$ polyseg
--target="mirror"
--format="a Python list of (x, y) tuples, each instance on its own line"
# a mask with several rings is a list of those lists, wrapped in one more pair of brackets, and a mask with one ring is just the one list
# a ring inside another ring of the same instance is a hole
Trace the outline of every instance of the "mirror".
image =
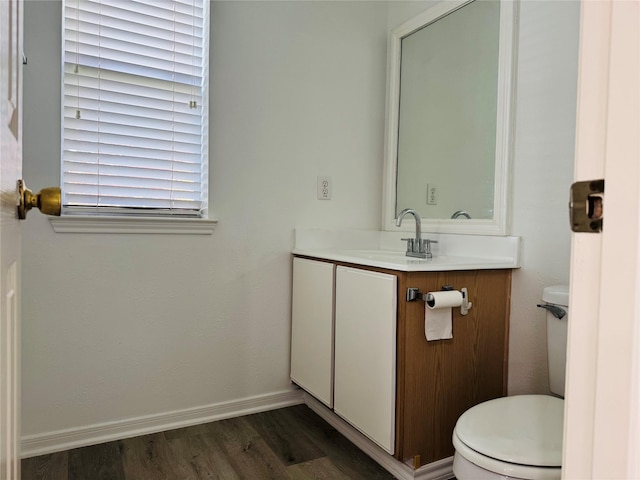
[[(511, 105), (515, 24), (515, 2), (495, 0), (444, 1), (394, 30), (391, 35), (386, 150), (384, 224), (385, 230), (397, 230), (394, 219), (403, 208), (413, 208), (420, 214), (424, 232), (505, 235), (509, 233), (508, 190), (511, 125)], [(407, 222), (406, 230), (413, 230), (412, 222)]]

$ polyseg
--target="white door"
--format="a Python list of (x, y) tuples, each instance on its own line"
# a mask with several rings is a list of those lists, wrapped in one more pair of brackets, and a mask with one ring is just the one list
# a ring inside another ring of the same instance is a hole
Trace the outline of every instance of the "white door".
[(333, 408), (333, 380), (334, 332), (333, 323), (334, 301), (334, 264), (295, 257), (293, 263), (292, 316), (291, 351), (291, 380), (330, 407)]
[(334, 411), (389, 453), (394, 454), (395, 440), (396, 347), (396, 331), (397, 277), (393, 275), (339, 266), (336, 271), (335, 316), (335, 338)]
[(21, 116), (22, 96), (22, 2), (17, 0), (0, 0), (0, 40), (1, 44), (0, 67), (1, 73), (0, 96), (1, 109), (0, 118), (1, 147), (0, 168), (0, 372), (0, 479), (20, 479), (19, 451), (20, 429), (20, 263), (20, 228), (16, 213), (17, 181), (21, 176), (22, 166), (22, 120)]
[(570, 319), (569, 328), (563, 478), (574, 479), (605, 478), (609, 479), (640, 478), (640, 257), (640, 118), (639, 34), (640, 4), (638, 0), (622, 1), (582, 2), (575, 180), (605, 179), (604, 220), (602, 234), (578, 233), (572, 236)]

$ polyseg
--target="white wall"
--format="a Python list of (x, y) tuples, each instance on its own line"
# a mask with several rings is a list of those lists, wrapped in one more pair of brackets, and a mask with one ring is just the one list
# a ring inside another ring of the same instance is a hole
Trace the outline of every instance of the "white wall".
[[(33, 211), (24, 225), (23, 390), (23, 435), (27, 436), (236, 400), (290, 389), (289, 372), (291, 252), (294, 226), (377, 228), (380, 216), (386, 56), (386, 4), (379, 2), (213, 2), (211, 50), (211, 215), (220, 221), (212, 236), (55, 234), (45, 216)], [(32, 189), (59, 184), (60, 1), (30, 1), (25, 3), (25, 93), (24, 176)], [(316, 201), (317, 175), (330, 175), (334, 182), (332, 201)]]
[[(46, 218), (32, 211), (23, 229), (23, 435), (37, 437), (55, 431), (220, 403), (289, 390), (290, 254), (294, 227), (348, 227), (377, 229), (380, 220), (385, 96), (387, 31), (422, 10), (420, 2), (256, 2), (214, 2), (212, 37), (211, 213), (221, 221), (212, 236), (55, 234)], [(514, 234), (524, 236), (524, 267), (515, 273), (512, 300), (510, 392), (545, 391), (546, 371), (543, 313), (534, 307), (543, 285), (568, 279), (569, 234), (566, 219), (566, 196), (571, 182), (578, 3), (522, 2), (514, 181)], [(56, 1), (30, 1), (25, 3), (25, 49), (30, 63), (25, 67), (24, 177), (32, 189), (59, 184), (59, 89), (60, 4)], [(317, 175), (331, 175), (334, 185), (332, 201), (315, 200)]]
[(544, 311), (536, 307), (544, 286), (569, 282), (570, 229), (568, 219), (568, 204), (569, 188), (573, 180), (573, 166), (577, 85), (577, 65), (579, 18), (580, 5), (578, 1), (523, 1), (520, 5), (520, 23), (516, 99), (516, 112), (513, 181), (513, 213), (512, 234), (523, 237), (522, 268), (514, 272), (512, 286), (509, 371), (509, 394), (548, 393), (548, 381), (546, 351), (546, 317)]

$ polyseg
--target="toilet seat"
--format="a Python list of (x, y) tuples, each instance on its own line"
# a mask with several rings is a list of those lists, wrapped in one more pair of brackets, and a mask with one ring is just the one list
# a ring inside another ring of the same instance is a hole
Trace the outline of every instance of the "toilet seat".
[(453, 441), (456, 451), (468, 460), (477, 465), (488, 470), (505, 475), (522, 478), (560, 478), (562, 454), (563, 420), (564, 402), (558, 398), (545, 395), (523, 395), (496, 399), (478, 405), (468, 410), (459, 418), (454, 431)]

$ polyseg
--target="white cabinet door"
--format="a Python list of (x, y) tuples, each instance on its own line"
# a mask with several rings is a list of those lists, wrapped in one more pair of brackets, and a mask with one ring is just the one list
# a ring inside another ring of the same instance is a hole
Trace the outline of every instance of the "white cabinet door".
[(328, 263), (298, 258), (294, 258), (293, 267), (291, 365), (291, 380), (330, 407), (333, 407), (333, 353), (334, 273), (335, 265)]
[(334, 411), (389, 453), (394, 454), (395, 428), (396, 322), (396, 292), (397, 276), (343, 267), (337, 267), (336, 278)]

